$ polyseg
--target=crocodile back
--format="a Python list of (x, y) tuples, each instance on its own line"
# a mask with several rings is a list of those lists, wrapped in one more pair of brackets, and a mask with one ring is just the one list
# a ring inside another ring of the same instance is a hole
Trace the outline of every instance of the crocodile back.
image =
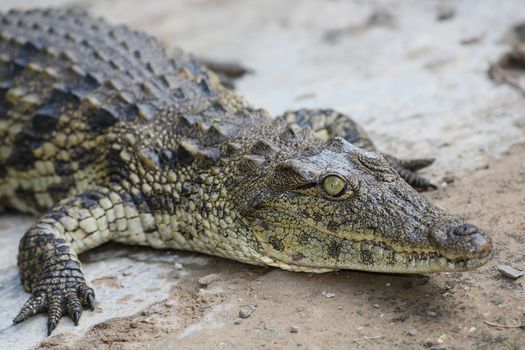
[[(178, 50), (168, 49), (152, 36), (121, 26), (113, 26), (100, 19), (94, 19), (81, 10), (71, 9), (51, 9), (47, 10), (13, 11), (0, 15), (0, 198), (8, 205), (20, 210), (33, 212), (45, 210), (58, 200), (108, 178), (107, 167), (102, 160), (107, 150), (107, 134), (123, 124), (139, 133), (141, 124), (190, 123), (190, 128), (175, 128), (173, 132), (189, 133), (193, 130), (207, 128), (217, 119), (224, 119), (232, 133), (239, 124), (232, 116), (246, 103), (221, 86), (210, 71), (196, 63), (194, 59)], [(198, 123), (201, 128), (192, 128)]]

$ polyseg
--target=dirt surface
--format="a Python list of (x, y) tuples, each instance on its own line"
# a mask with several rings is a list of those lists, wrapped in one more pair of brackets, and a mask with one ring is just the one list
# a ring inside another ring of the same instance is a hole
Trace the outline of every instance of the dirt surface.
[(496, 271), (501, 263), (525, 270), (525, 96), (509, 87), (497, 85), (487, 77), (488, 65), (510, 50), (509, 31), (525, 19), (525, 10), (520, 2), (464, 1), (460, 2), (412, 1), (204, 0), (153, 2), (134, 0), (123, 1), (2, 0), (0, 8), (74, 4), (116, 23), (124, 22), (205, 57), (225, 60), (234, 58), (255, 72), (237, 83), (238, 91), (276, 115), (289, 108), (331, 106), (351, 115), (366, 127), (380, 147), (399, 155), (434, 156), (438, 160), (425, 174), (440, 186), (437, 191), (425, 194), (434, 202), (490, 233), (495, 245), (489, 264), (473, 272), (424, 275), (392, 275), (347, 271), (318, 275), (254, 267), (214, 257), (109, 244), (81, 256), (88, 282), (96, 289), (98, 303), (95, 312), (85, 311), (77, 328), (64, 318), (52, 337), (44, 338), (45, 316), (39, 316), (14, 327), (10, 321), (27, 297), (20, 285), (16, 267), (16, 248), (21, 235), (35, 220), (17, 215), (3, 215), (0, 224), (0, 348), (85, 349), (432, 349), (525, 349), (525, 276), (513, 281)]

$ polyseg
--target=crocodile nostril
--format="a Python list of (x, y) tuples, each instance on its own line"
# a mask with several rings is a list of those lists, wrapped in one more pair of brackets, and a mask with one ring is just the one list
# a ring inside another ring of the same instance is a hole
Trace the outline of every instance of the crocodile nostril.
[(485, 256), (489, 254), (491, 250), (492, 246), (490, 240), (483, 233), (480, 229), (475, 226), (471, 224), (463, 224), (458, 226), (451, 230), (451, 234), (455, 236), (459, 239), (461, 236), (461, 240), (470, 246), (471, 250), (480, 256)]
[(457, 235), (464, 236), (474, 235), (475, 234), (480, 232), (480, 230), (475, 226), (471, 224), (463, 224), (453, 229), (453, 233)]
[(490, 240), (480, 234), (477, 234), (472, 237), (472, 243), (477, 249), (477, 253), (478, 251), (481, 256), (485, 256), (489, 254), (492, 248), (492, 246)]

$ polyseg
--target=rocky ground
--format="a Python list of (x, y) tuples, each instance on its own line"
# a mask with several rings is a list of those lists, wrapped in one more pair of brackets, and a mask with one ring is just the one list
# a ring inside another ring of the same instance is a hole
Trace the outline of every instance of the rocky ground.
[(433, 156), (438, 160), (426, 173), (440, 188), (426, 195), (442, 207), (465, 217), (491, 234), (494, 244), (493, 259), (485, 266), (472, 272), (406, 276), (344, 271), (320, 275), (304, 274), (251, 266), (196, 254), (155, 250), (109, 244), (81, 256), (88, 282), (96, 289), (98, 302), (95, 312), (85, 311), (78, 328), (65, 318), (51, 337), (45, 338), (45, 316), (39, 316), (15, 327), (10, 323), (27, 296), (20, 286), (16, 268), (16, 250), (19, 238), (34, 219), (15, 215), (2, 215), (0, 224), (0, 347), (12, 349), (39, 348), (89, 349), (96, 348), (127, 349), (215, 349), (279, 348), (290, 349), (525, 349), (525, 276), (515, 280), (502, 276), (497, 267), (503, 263), (525, 270), (525, 95), (510, 87), (496, 84), (488, 78), (487, 68), (520, 39), (512, 27), (525, 21), (525, 10), (520, 1), (407, 1), (209, 0), (150, 2), (131, 0), (102, 1), (2, 0), (0, 8), (60, 5), (67, 4), (84, 8), (115, 23), (125, 23), (154, 34), (204, 58), (238, 61), (254, 71), (237, 83), (237, 90), (258, 106), (263, 106), (275, 114), (298, 107), (335, 107), (364, 124), (380, 147), (398, 155)]

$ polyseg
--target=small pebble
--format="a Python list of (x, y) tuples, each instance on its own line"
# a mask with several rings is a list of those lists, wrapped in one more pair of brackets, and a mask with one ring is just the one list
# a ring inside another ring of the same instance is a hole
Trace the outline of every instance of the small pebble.
[(498, 271), (504, 276), (512, 279), (516, 279), (522, 277), (525, 273), (521, 270), (508, 265), (499, 265), (498, 267)]
[(290, 332), (293, 333), (297, 333), (299, 332), (299, 328), (296, 326), (291, 326), (290, 328)]
[(413, 336), (417, 336), (417, 331), (416, 329), (412, 329), (407, 332), (409, 334), (407, 335)]
[(239, 316), (242, 318), (247, 318), (251, 316), (255, 310), (255, 306), (253, 305), (243, 306), (239, 311)]
[(322, 294), (324, 296), (327, 298), (333, 298), (335, 297), (335, 293), (327, 292), (328, 291), (323, 291)]
[(381, 306), (378, 304), (373, 304), (372, 306), (377, 309), (378, 308)]
[(240, 325), (242, 320), (240, 318), (236, 318), (234, 321), (235, 326), (236, 325)]
[(437, 316), (437, 313), (434, 311), (428, 310), (426, 313), (428, 316), (433, 317)]
[(445, 342), (448, 338), (449, 337), (445, 334), (443, 334), (439, 336), (437, 340), (438, 343), (441, 344), (445, 343)]
[(183, 268), (183, 265), (177, 262), (174, 264), (175, 269), (180, 270), (184, 269)]
[(198, 283), (203, 286), (206, 286), (217, 281), (219, 279), (219, 275), (217, 274), (209, 274), (198, 279)]
[(128, 269), (122, 272), (123, 277), (124, 276), (130, 276), (134, 274), (133, 270), (129, 269)]

